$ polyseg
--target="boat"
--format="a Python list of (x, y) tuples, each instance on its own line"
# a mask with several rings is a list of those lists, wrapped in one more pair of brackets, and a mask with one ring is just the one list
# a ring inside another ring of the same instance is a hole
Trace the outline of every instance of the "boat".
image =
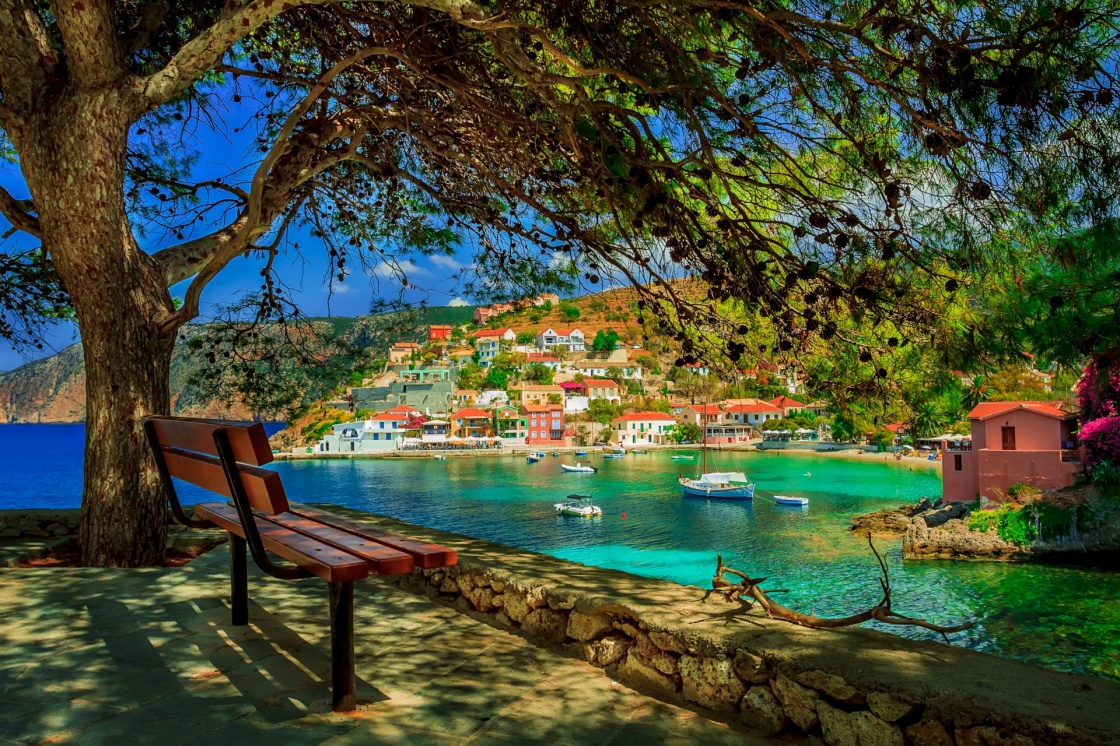
[(587, 451), (585, 450), (576, 450), (574, 453), (575, 456), (585, 456), (587, 455)]
[(534, 453), (531, 453), (526, 456), (527, 463), (538, 463), (541, 459), (539, 455)]
[(695, 460), (695, 454), (682, 454), (678, 455), (672, 455), (670, 460), (677, 461), (686, 461), (691, 462)]
[(809, 499), (801, 497), (778, 495), (776, 493), (773, 497), (776, 504), (783, 505), (806, 506), (809, 504)]
[(630, 453), (637, 454), (648, 454), (649, 452), (648, 450), (642, 449), (633, 449)]
[(738, 500), (752, 500), (754, 496), (755, 486), (743, 472), (708, 472), (706, 442), (707, 429), (705, 425), (702, 446), (703, 463), (701, 473), (694, 477), (679, 476), (678, 481), (685, 496)]
[(446, 460), (446, 455), (442, 454), (434, 454), (431, 458), (438, 460)]
[(695, 477), (679, 477), (679, 482), (685, 495), (689, 496), (725, 499), (752, 500), (754, 495), (755, 484), (749, 480), (743, 472), (708, 472)]
[(592, 473), (597, 471), (596, 468), (587, 463), (576, 462), (574, 465), (566, 464), (561, 463), (561, 469), (566, 472), (587, 473)]
[(602, 516), (602, 509), (591, 504), (592, 497), (589, 495), (573, 495), (568, 495), (568, 499), (564, 502), (555, 504), (555, 508), (558, 514), (563, 515), (570, 515), (588, 518)]
[(621, 455), (625, 455), (626, 452), (624, 448), (620, 447), (612, 449), (608, 452), (611, 453)]
[(559, 452), (555, 451), (551, 453), (552, 458), (553, 457), (557, 457), (560, 455)]
[(624, 457), (624, 453), (610, 452), (606, 452), (602, 454), (602, 458), (607, 459), (620, 459)]

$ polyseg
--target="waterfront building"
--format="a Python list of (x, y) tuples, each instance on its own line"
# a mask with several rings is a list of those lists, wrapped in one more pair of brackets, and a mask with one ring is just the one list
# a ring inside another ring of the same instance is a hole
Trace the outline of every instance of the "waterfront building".
[(656, 412), (640, 412), (622, 415), (611, 420), (611, 428), (615, 435), (615, 439), (619, 444), (632, 446), (649, 445), (659, 445), (671, 442), (670, 434), (675, 430), (677, 424), (675, 418), (668, 413)]
[(507, 405), (497, 407), (494, 411), (494, 430), (506, 445), (524, 445), (528, 436), (528, 418), (515, 407)]
[(781, 395), (769, 401), (769, 403), (780, 409), (782, 413), (780, 417), (785, 418), (801, 412), (806, 409), (806, 404), (795, 400), (788, 396)]
[(428, 339), (430, 343), (438, 342), (449, 338), (453, 327), (450, 325), (428, 325)]
[(973, 502), (981, 496), (996, 500), (1004, 498), (1012, 484), (1023, 483), (1045, 490), (1072, 486), (1082, 468), (1081, 455), (1076, 443), (1076, 415), (1061, 410), (1056, 402), (1011, 401), (981, 403), (968, 414), (972, 431), (971, 441), (947, 448), (942, 454), (943, 498), (947, 501)]
[(453, 426), (452, 433), (456, 436), (463, 439), (488, 437), (491, 433), (491, 421), (490, 416), (486, 411), (473, 407), (467, 407), (457, 411), (450, 415), (450, 420)]
[(783, 415), (780, 408), (770, 403), (755, 399), (748, 402), (733, 404), (726, 407), (725, 412), (725, 421), (732, 424), (759, 425), (773, 419), (780, 419)]
[(336, 424), (329, 433), (325, 435), (316, 446), (316, 451), (323, 453), (364, 453), (388, 451), (398, 449), (413, 415), (409, 412), (385, 412), (364, 421)]
[(750, 425), (725, 423), (713, 423), (705, 426), (704, 442), (709, 445), (741, 445), (749, 442), (752, 435), (753, 429)]
[(528, 430), (527, 445), (537, 445), (563, 446), (568, 444), (564, 420), (564, 406), (560, 404), (545, 404), (541, 405), (525, 405), (525, 411), (528, 421)]
[(536, 337), (536, 346), (543, 351), (549, 351), (555, 349), (570, 352), (585, 351), (585, 337), (583, 332), (577, 328), (548, 328), (538, 333)]
[(445, 444), (450, 434), (450, 423), (446, 420), (430, 420), (421, 425), (421, 443), (438, 445)]
[(599, 399), (604, 399), (613, 404), (621, 404), (621, 390), (619, 386), (615, 381), (608, 379), (585, 378), (583, 382), (587, 390), (589, 400), (592, 401)]
[(682, 422), (689, 422), (701, 426), (712, 424), (718, 424), (723, 422), (725, 414), (723, 410), (717, 405), (713, 404), (693, 404), (682, 408), (680, 416)]

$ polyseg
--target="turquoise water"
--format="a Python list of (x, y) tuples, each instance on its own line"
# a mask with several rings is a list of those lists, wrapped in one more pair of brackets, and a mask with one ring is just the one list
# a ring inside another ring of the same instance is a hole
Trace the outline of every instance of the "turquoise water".
[[(544, 553), (564, 559), (702, 587), (709, 585), (718, 551), (732, 567), (771, 579), (769, 586), (790, 589), (782, 603), (822, 615), (841, 615), (873, 604), (880, 598), (876, 563), (864, 539), (848, 533), (848, 518), (861, 513), (940, 494), (940, 473), (930, 469), (811, 455), (717, 454), (709, 468), (746, 471), (760, 486), (755, 503), (681, 498), (675, 476), (696, 466), (671, 461), (666, 453), (632, 454), (614, 462), (592, 455), (598, 474), (566, 474), (559, 469), (560, 457), (529, 465), (520, 457), (431, 460), (323, 460), (276, 463), (292, 500), (334, 503)], [(974, 629), (949, 636), (952, 643), (1057, 668), (1120, 678), (1120, 573), (1105, 569), (995, 563), (901, 562), (900, 541), (876, 541), (889, 560), (896, 610), (940, 622), (976, 621)], [(0, 426), (0, 507), (76, 506), (80, 492), (81, 426)], [(552, 504), (571, 493), (592, 494), (605, 516), (592, 520), (556, 516)], [(28, 458), (17, 451), (40, 439), (51, 442), (53, 471), (27, 475)], [(779, 507), (764, 499), (773, 492), (810, 497), (809, 508)], [(886, 627), (893, 634), (936, 639), (924, 630)], [(18, 489), (8, 490), (9, 478), (21, 479)]]

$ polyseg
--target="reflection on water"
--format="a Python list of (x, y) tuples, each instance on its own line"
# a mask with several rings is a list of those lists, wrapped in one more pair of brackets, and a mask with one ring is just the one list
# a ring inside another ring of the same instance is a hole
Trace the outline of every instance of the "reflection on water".
[[(791, 591), (782, 603), (821, 615), (842, 615), (879, 601), (878, 568), (865, 540), (848, 534), (848, 519), (856, 514), (941, 494), (938, 471), (812, 455), (716, 454), (712, 470), (745, 470), (759, 485), (755, 503), (682, 498), (675, 479), (679, 472), (697, 470), (698, 464), (672, 462), (666, 454), (650, 453), (612, 461), (592, 455), (598, 474), (566, 474), (559, 469), (560, 457), (530, 465), (516, 457), (434, 460), (339, 460), (277, 463), (291, 498), (304, 501), (330, 502), (553, 555), (564, 559), (702, 587), (709, 585), (718, 552), (728, 564)], [(1080, 670), (1120, 679), (1120, 574), (1100, 569), (999, 563), (901, 562), (899, 541), (877, 541), (890, 564), (897, 610), (947, 623), (970, 618), (978, 623), (972, 630), (950, 636), (953, 643), (1066, 670)], [(10, 488), (0, 494), (0, 507), (76, 507), (80, 492), (81, 426), (0, 426), (0, 479)], [(572, 493), (592, 494), (605, 513), (600, 519), (558, 518), (552, 504)], [(765, 499), (774, 493), (810, 497), (809, 509), (779, 506)], [(891, 633), (936, 639), (926, 631), (890, 626)], [(40, 453), (52, 468), (26, 468)], [(40, 449), (27, 447), (34, 438), (45, 439)]]

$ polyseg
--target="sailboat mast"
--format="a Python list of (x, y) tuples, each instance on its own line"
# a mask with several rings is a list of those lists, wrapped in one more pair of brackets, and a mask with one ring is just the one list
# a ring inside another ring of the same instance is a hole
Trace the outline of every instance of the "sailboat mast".
[(700, 418), (702, 429), (702, 474), (707, 474), (706, 463), (706, 440), (707, 424), (705, 420), (707, 413), (708, 405), (706, 401), (704, 407), (704, 411)]

